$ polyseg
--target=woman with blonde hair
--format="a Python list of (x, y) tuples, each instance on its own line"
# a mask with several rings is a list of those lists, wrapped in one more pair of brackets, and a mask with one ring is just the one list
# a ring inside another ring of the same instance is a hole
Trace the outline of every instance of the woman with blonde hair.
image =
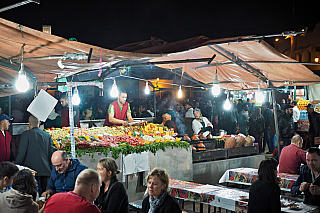
[(176, 199), (172, 196), (168, 194), (169, 186), (169, 176), (165, 169), (163, 169), (156, 167), (149, 173), (146, 179), (147, 181), (147, 186), (149, 195), (143, 200), (142, 207), (142, 213), (180, 213), (182, 212), (181, 208)]
[(118, 181), (116, 175), (119, 174), (118, 166), (113, 158), (108, 157), (100, 160), (97, 166), (97, 171), (101, 177), (102, 185), (100, 189), (100, 193), (98, 197), (94, 203), (98, 206), (102, 213), (128, 213), (129, 209), (128, 204), (128, 197), (125, 189), (122, 183)]

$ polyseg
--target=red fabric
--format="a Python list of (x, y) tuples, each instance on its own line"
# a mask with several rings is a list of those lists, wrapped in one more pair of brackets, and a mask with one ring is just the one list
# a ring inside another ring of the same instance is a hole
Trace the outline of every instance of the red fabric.
[[(61, 113), (61, 127), (68, 127), (70, 126), (69, 119), (69, 107), (63, 107)], [(78, 127), (80, 128), (80, 113), (78, 118), (79, 122), (77, 123), (79, 123)]]
[(57, 193), (52, 196), (45, 204), (44, 213), (56, 213), (60, 210), (64, 213), (75, 213), (73, 212), (82, 213), (101, 213), (101, 211), (95, 205), (90, 202), (87, 201), (86, 198), (80, 195), (76, 194), (71, 191), (67, 192), (69, 193)]
[(68, 107), (64, 107), (63, 109), (62, 107), (61, 116), (61, 127), (67, 127), (71, 126), (69, 124), (69, 111)]
[(306, 152), (299, 148), (295, 145), (294, 144), (290, 144), (282, 149), (280, 156), (279, 165), (279, 172), (281, 173), (285, 173), (296, 174), (298, 169), (301, 165), (301, 163), (306, 164)]
[(12, 138), (9, 132), (8, 131), (4, 131), (6, 136), (5, 138), (1, 131), (0, 134), (0, 163), (4, 161), (10, 161), (11, 150), (10, 147), (11, 140)]
[[(121, 111), (117, 100), (111, 103), (111, 105), (113, 105), (115, 110), (114, 117), (115, 118), (121, 120), (125, 121), (124, 120), (126, 119), (127, 115), (128, 106), (128, 102), (124, 102), (126, 103), (123, 105), (122, 111)], [(116, 125), (120, 126), (120, 124), (114, 124), (110, 122), (109, 121), (109, 115), (108, 113), (109, 109), (107, 112), (106, 118), (104, 124), (104, 126), (111, 126)]]

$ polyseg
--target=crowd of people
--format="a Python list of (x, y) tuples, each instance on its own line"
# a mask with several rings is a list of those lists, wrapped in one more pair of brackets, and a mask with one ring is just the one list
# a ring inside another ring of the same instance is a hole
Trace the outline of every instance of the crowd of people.
[[(87, 101), (74, 110), (74, 125), (80, 127), (80, 119), (96, 119), (92, 116), (101, 116), (105, 121), (105, 125), (127, 125), (132, 122), (134, 117), (155, 117), (155, 122), (160, 123), (181, 135), (185, 130), (184, 126), (186, 122), (190, 122), (194, 134), (206, 136), (210, 134), (215, 134), (215, 130), (224, 129), (230, 134), (242, 133), (246, 135), (252, 135), (259, 145), (259, 152), (265, 152), (267, 144), (270, 153), (277, 148), (275, 136), (275, 122), (273, 110), (277, 110), (280, 147), (280, 159), (264, 159), (260, 164), (258, 172), (258, 180), (252, 183), (250, 190), (250, 196), (248, 212), (280, 212), (280, 189), (278, 183), (277, 172), (295, 174), (299, 174), (299, 178), (293, 185), (291, 191), (292, 197), (304, 193), (304, 203), (315, 205), (320, 205), (320, 149), (314, 147), (314, 138), (320, 136), (320, 114), (316, 113), (312, 104), (307, 105), (308, 118), (310, 122), (311, 146), (306, 152), (302, 150), (303, 144), (303, 138), (296, 134), (299, 112), (296, 101), (276, 105), (276, 109), (271, 109), (269, 102), (262, 103), (262, 107), (257, 107), (247, 101), (238, 100), (237, 104), (233, 102), (230, 110), (224, 110), (221, 102), (213, 102), (206, 100), (180, 102), (169, 95), (157, 100), (157, 110), (153, 110), (153, 105), (150, 99), (135, 99), (127, 101), (127, 93), (121, 90), (117, 99), (108, 105), (102, 101), (97, 104)], [(26, 115), (15, 111), (16, 118), (12, 118), (4, 114), (0, 114), (0, 153), (0, 212), (38, 212), (38, 205), (35, 201), (37, 193), (46, 199), (45, 205), (41, 208), (41, 212), (56, 212), (57, 208), (63, 208), (65, 212), (129, 212), (128, 196), (125, 187), (117, 180), (118, 166), (113, 158), (102, 158), (97, 164), (97, 171), (89, 169), (77, 159), (70, 159), (64, 151), (54, 151), (50, 135), (39, 128), (41, 122), (34, 116), (30, 114), (28, 118), (29, 130), (22, 132), (18, 153), (15, 160), (11, 148), (11, 136), (8, 130), (12, 120), (22, 121)], [(142, 205), (142, 212), (181, 212), (181, 208), (175, 198), (168, 194), (169, 182), (169, 177), (166, 171), (160, 168), (154, 168), (149, 174), (146, 179), (149, 196), (144, 199)], [(56, 125), (59, 121), (61, 126), (69, 126), (68, 100), (66, 94), (62, 94), (59, 99), (59, 103), (49, 116), (47, 125)], [(2, 188), (12, 186), (12, 189), (4, 192)], [(15, 164), (21, 165), (28, 169), (20, 169)]]
[[(9, 161), (4, 161), (0, 163), (0, 213), (43, 213), (57, 212), (58, 208), (61, 212), (80, 212), (78, 213), (96, 212), (129, 213), (129, 207), (128, 196), (124, 185), (116, 178), (119, 173), (118, 166), (113, 158), (108, 157), (100, 159), (97, 165), (97, 170), (89, 169), (77, 159), (69, 159), (66, 152), (58, 150), (53, 153), (49, 164), (53, 166), (47, 185), (42, 191), (37, 192), (37, 173), (33, 173), (28, 169), (19, 169), (15, 164)], [(142, 207), (142, 212), (148, 213), (163, 212), (182, 213), (180, 206), (175, 198), (168, 194), (169, 186), (169, 176), (165, 169), (156, 167), (150, 172), (146, 178), (148, 192), (148, 196), (143, 200)], [(41, 209), (36, 202), (37, 193), (47, 200)], [(12, 185), (12, 189), (4, 191), (1, 189)]]

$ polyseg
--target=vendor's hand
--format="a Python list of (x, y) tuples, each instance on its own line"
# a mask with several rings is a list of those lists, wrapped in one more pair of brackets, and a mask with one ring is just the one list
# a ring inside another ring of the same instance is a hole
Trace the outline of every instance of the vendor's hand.
[(316, 185), (310, 185), (309, 188), (310, 193), (313, 195), (320, 195), (320, 187)]
[(280, 141), (279, 143), (282, 147), (284, 145), (284, 141)]
[(304, 191), (308, 190), (310, 185), (310, 183), (304, 182), (302, 183), (301, 184), (299, 188), (299, 191), (303, 192)]
[(45, 197), (45, 200), (47, 200), (52, 196), (53, 192), (49, 189), (47, 190), (46, 191), (42, 193), (41, 197)]
[(127, 121), (123, 121), (122, 124), (124, 126), (129, 126), (129, 123)]

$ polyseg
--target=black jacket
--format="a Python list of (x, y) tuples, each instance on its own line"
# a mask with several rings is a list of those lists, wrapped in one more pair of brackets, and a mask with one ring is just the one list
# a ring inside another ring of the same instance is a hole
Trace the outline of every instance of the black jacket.
[(15, 163), (21, 165), (31, 168), (37, 172), (35, 176), (45, 176), (50, 177), (51, 173), (51, 158), (53, 151), (53, 143), (50, 134), (42, 130), (38, 127), (35, 127), (22, 133), (20, 141), (19, 150)]
[(269, 109), (265, 109), (267, 110), (264, 110), (262, 114), (263, 114), (264, 119), (265, 123), (265, 128), (269, 127), (271, 126), (272, 116), (273, 114), (271, 110)]
[[(291, 192), (292, 196), (295, 196), (301, 194), (301, 193), (299, 190), (299, 188), (302, 182), (312, 183), (312, 180), (311, 171), (307, 165), (304, 165), (301, 169), (300, 173), (298, 178), (292, 186), (291, 188)], [(306, 191), (304, 192), (305, 196), (304, 203), (307, 204), (315, 205), (316, 206), (320, 206), (320, 195), (313, 195), (308, 191)], [(320, 177), (319, 177), (315, 179), (314, 185), (320, 186)]]
[(280, 196), (280, 188), (275, 182), (267, 181), (263, 181), (257, 180), (252, 183), (252, 184), (249, 191), (249, 198), (248, 213), (280, 213), (281, 211)]
[[(172, 196), (168, 194), (167, 194), (163, 202), (156, 212), (154, 213), (181, 213), (182, 211), (182, 210), (176, 199)], [(149, 200), (149, 196), (148, 196), (143, 200), (142, 207), (142, 213), (148, 213), (150, 206)]]
[(292, 118), (286, 113), (285, 113), (278, 118), (279, 134), (280, 134), (279, 141), (287, 140), (291, 140), (294, 134), (294, 127)]
[[(125, 189), (122, 183), (118, 181), (116, 177), (113, 177), (110, 183), (108, 190), (105, 193), (104, 190), (105, 185), (103, 182), (100, 189), (100, 193), (98, 197), (94, 203), (98, 206), (102, 213), (128, 213), (129, 211), (128, 201), (128, 197)], [(115, 184), (110, 190), (110, 186), (111, 187), (114, 182)], [(106, 197), (109, 191), (109, 194), (107, 199)]]
[(311, 112), (313, 113), (308, 114), (308, 118), (310, 125), (309, 131), (310, 133), (314, 133), (317, 137), (318, 136), (320, 135), (320, 114), (316, 112)]

